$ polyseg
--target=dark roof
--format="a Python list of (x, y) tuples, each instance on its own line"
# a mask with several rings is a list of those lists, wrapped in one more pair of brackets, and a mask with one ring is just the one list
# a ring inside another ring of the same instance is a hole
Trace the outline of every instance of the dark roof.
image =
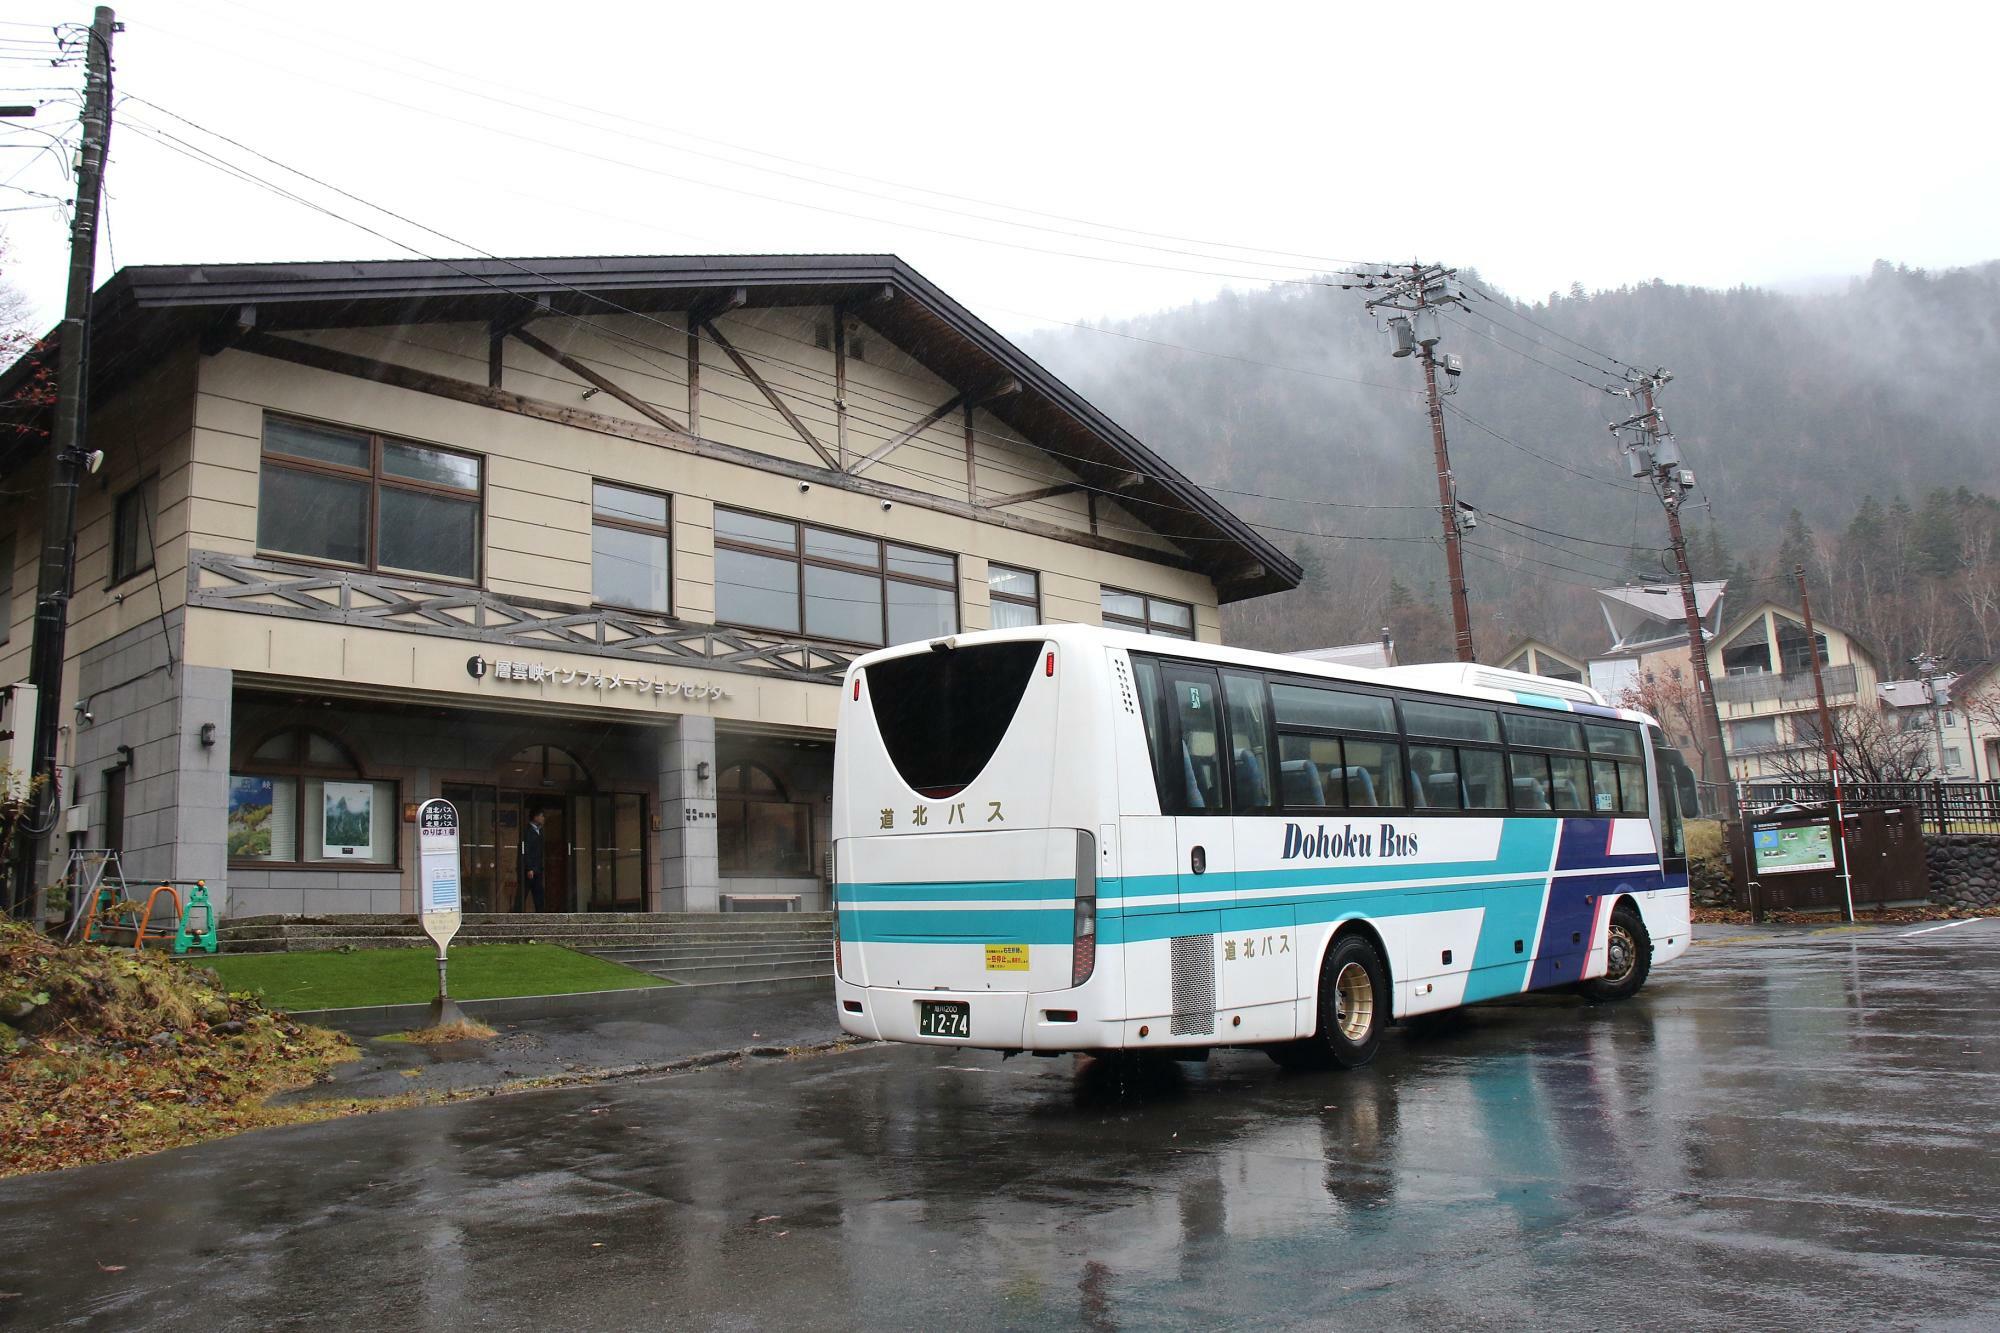
[[(121, 270), (97, 291), (93, 308), (92, 397), (101, 398), (144, 370), (164, 351), (233, 320), (240, 306), (255, 306), (258, 331), (488, 320), (521, 312), (530, 299), (546, 298), (554, 315), (683, 312), (720, 292), (742, 287), (749, 308), (867, 302), (855, 311), (871, 328), (962, 391), (1012, 376), (1023, 390), (986, 406), (1029, 440), (1054, 451), (1092, 487), (1119, 491), (1118, 500), (1164, 537), (1185, 541), (1188, 560), (1215, 580), (1224, 602), (1294, 588), (1303, 578), (1298, 564), (1004, 337), (895, 256), (840, 255), (493, 258), (132, 267)], [(27, 371), (25, 359), (0, 374), (0, 402)]]

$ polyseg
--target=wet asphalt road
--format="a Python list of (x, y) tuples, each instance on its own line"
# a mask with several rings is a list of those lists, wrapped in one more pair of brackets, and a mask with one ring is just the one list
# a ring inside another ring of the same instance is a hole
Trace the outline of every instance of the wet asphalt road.
[(1906, 938), (1901, 927), (1699, 947), (1624, 1006), (1537, 999), (1395, 1036), (1369, 1071), (1287, 1076), (1253, 1052), (1131, 1081), (1086, 1064), (880, 1046), (263, 1133), (134, 1162), (0, 1183), (0, 1289), (0, 1325), (23, 1328), (1131, 1328), (1245, 1326), (2000, 1327), (2000, 1023), (2000, 919)]

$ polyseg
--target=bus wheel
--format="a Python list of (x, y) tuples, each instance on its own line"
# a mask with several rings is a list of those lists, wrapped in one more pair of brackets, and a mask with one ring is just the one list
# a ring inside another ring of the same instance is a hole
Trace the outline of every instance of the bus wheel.
[(1649, 975), (1652, 948), (1649, 934), (1640, 913), (1629, 902), (1619, 904), (1612, 914), (1607, 945), (1606, 973), (1583, 983), (1582, 989), (1586, 995), (1598, 1000), (1616, 1000), (1628, 998), (1639, 990)]
[(1389, 1018), (1390, 995), (1386, 967), (1375, 945), (1363, 935), (1351, 934), (1337, 941), (1323, 962), (1318, 995), (1319, 1043), (1335, 1066), (1352, 1069), (1366, 1064), (1373, 1058)]

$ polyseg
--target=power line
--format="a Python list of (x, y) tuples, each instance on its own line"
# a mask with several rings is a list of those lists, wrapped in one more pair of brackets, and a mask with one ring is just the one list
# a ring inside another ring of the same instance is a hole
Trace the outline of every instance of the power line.
[(1446, 315), (1442, 318), (1468, 332), (1543, 368), (1596, 392), (1619, 393), (1622, 389), (1588, 381), (1560, 367), (1542, 360), (1499, 338)]
[[(530, 91), (526, 94), (550, 105), (579, 110), (596, 117), (656, 131), (663, 128), (671, 134), (729, 150), (889, 188), (1088, 227), (1188, 245), (1280, 256), (1307, 263), (1279, 265), (1238, 256), (1220, 256), (1199, 251), (1168, 250), (1173, 253), (1295, 269), (1344, 266), (1358, 262), (1336, 257), (1183, 236), (1137, 228), (940, 190), (927, 186), (862, 173), (752, 147), (674, 127), (666, 127), (584, 103)], [(430, 80), (433, 86), (513, 108), (522, 107), (524, 90), (451, 66), (371, 43), (362, 42), (311, 25), (299, 24), (300, 28), (340, 40), (355, 48), (393, 56), (407, 63), (431, 68), (467, 81), (501, 90), (499, 97)], [(858, 191), (834, 182), (816, 180), (716, 155), (700, 154), (733, 166), (769, 172), (821, 188), (840, 189), (907, 206), (934, 208), (916, 201)], [(1009, 226), (1028, 227), (1035, 225), (960, 210), (938, 210)], [(691, 149), (647, 136), (626, 134), (628, 138), (676, 151), (694, 153)], [(603, 133), (603, 125), (538, 111), (542, 115)], [(1039, 227), (1101, 243), (1132, 245), (1136, 243)], [(403, 79), (403, 72), (374, 61), (362, 62)], [(255, 9), (236, 0), (223, 0), (240, 11), (258, 13)], [(1166, 247), (1144, 246), (1153, 250)], [(265, 31), (280, 32), (267, 26)]]
[[(417, 114), (624, 169), (717, 191), (846, 218), (982, 244), (1071, 259), (1248, 282), (1273, 283), (1305, 287), (1336, 287), (1340, 284), (1318, 279), (1286, 277), (1190, 267), (1111, 255), (1096, 255), (966, 232), (851, 210), (705, 179), (630, 160), (425, 107), (268, 61), (265, 65), (359, 96)], [(189, 42), (196, 40), (153, 24), (155, 31)], [(1098, 243), (1130, 246), (1134, 243), (1104, 240)], [(1004, 220), (988, 219), (998, 225), (1009, 225)], [(1218, 262), (1257, 262), (1238, 260), (1218, 260)]]
[(1621, 491), (1636, 492), (1636, 488), (1609, 481), (1595, 474), (1580, 470), (1560, 460), (1538, 452), (1484, 423), (1450, 402), (1445, 402), (1446, 410), (1494, 438), (1528, 456), (1572, 475)]
[(1467, 281), (1466, 285), (1478, 295), (1535, 327), (1596, 356), (1623, 371), (1642, 373), (1639, 368), (1615, 356), (1573, 338), (1534, 319), (1512, 302), (1508, 301), (1475, 283)]

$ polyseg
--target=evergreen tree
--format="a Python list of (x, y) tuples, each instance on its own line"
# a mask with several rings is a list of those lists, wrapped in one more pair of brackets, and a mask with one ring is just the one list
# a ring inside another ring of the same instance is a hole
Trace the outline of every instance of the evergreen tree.
[(1934, 576), (1946, 576), (1957, 569), (1959, 554), (1959, 532), (1951, 494), (1941, 488), (1931, 492), (1915, 517), (1911, 532), (1911, 540), (1918, 566), (1923, 573)]
[(1790, 583), (1795, 567), (1805, 566), (1809, 585), (1815, 580), (1816, 548), (1811, 531), (1799, 509), (1795, 507), (1789, 511), (1776, 553), (1773, 574), (1780, 583)]

